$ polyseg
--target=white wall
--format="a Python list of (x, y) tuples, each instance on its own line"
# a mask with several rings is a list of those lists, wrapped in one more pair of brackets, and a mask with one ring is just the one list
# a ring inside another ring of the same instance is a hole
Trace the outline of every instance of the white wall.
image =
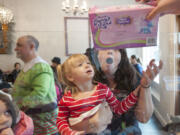
[[(10, 54), (6, 54), (0, 55), (0, 67), (4, 70), (8, 70), (12, 69), (14, 62), (19, 61), (21, 61), (16, 58), (14, 51), (15, 46), (17, 38), (20, 36), (28, 34), (33, 35), (39, 39), (40, 44), (39, 53), (41, 57), (42, 57), (50, 63), (53, 56), (59, 56), (62, 60), (63, 61), (66, 59), (65, 52), (64, 27), (64, 16), (70, 16), (72, 15), (67, 15), (63, 12), (61, 10), (61, 6), (62, 0), (0, 0), (0, 5), (4, 4), (4, 6), (12, 10), (14, 14), (14, 21), (12, 33), (12, 45), (11, 43), (12, 50)], [(89, 7), (96, 6), (102, 7), (106, 6), (117, 5), (124, 4), (122, 5), (134, 3), (134, 0), (87, 0), (87, 2)], [(81, 48), (78, 49), (81, 50)]]

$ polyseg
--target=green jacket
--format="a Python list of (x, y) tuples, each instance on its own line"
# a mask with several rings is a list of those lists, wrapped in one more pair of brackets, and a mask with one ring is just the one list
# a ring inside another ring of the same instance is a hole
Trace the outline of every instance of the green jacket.
[(39, 63), (35, 63), (29, 70), (25, 72), (22, 70), (19, 74), (14, 84), (14, 89), (12, 95), (19, 108), (24, 107), (33, 108), (40, 105), (45, 104), (47, 104), (51, 102), (56, 102), (56, 93), (54, 79), (53, 73), (51, 68), (47, 63), (43, 63), (41, 62)]

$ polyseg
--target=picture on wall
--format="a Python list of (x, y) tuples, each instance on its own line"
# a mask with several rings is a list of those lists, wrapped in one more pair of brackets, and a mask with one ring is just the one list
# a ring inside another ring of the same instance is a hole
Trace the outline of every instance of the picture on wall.
[(88, 17), (66, 17), (64, 18), (65, 32), (65, 40), (66, 56), (69, 56), (76, 53), (85, 53), (86, 49), (90, 47), (91, 47), (91, 41), (90, 30), (89, 21)]

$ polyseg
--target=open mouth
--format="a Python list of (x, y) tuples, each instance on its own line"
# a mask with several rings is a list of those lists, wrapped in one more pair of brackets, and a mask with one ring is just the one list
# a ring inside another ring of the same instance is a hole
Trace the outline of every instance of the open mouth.
[(112, 64), (113, 63), (113, 59), (110, 57), (106, 59), (106, 63), (108, 64)]
[(87, 70), (86, 74), (87, 73), (91, 73), (93, 71), (91, 70)]

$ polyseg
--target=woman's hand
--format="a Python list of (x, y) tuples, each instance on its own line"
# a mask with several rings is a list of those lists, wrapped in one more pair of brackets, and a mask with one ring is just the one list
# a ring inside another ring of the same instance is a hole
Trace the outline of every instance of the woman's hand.
[(0, 132), (0, 135), (14, 135), (13, 130), (11, 128), (7, 128), (5, 129)]
[(155, 60), (151, 60), (145, 72), (143, 72), (143, 75), (140, 84), (141, 89), (139, 93), (138, 101), (137, 105), (135, 109), (135, 115), (137, 120), (143, 123), (146, 123), (151, 117), (153, 113), (153, 104), (151, 95), (151, 91), (149, 90), (145, 90), (149, 88), (152, 81), (158, 74), (161, 69), (162, 69), (163, 65), (162, 61), (159, 62), (159, 66), (158, 67), (155, 63)]
[(159, 65), (158, 67), (155, 63), (155, 61), (153, 58), (153, 61), (152, 59), (147, 67), (146, 71), (143, 71), (143, 73), (140, 84), (141, 84), (141, 87), (145, 88), (149, 88), (151, 83), (154, 79), (159, 73), (163, 66), (163, 62), (161, 61), (159, 61)]
[(142, 2), (150, 5), (154, 5), (155, 6), (153, 10), (148, 14), (146, 18), (148, 19), (146, 20), (151, 20), (153, 18), (157, 15), (160, 14), (160, 15), (165, 14), (180, 14), (180, 0), (135, 0), (138, 2)]

